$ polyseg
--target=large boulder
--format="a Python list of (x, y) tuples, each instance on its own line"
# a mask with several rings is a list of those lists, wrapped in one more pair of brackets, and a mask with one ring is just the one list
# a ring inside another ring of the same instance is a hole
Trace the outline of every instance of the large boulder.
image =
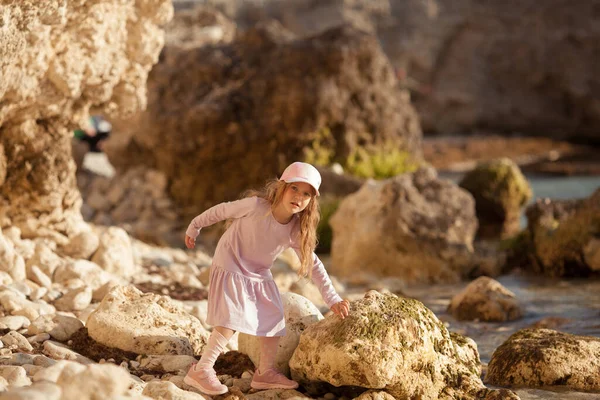
[(166, 354), (197, 355), (201, 354), (209, 335), (199, 320), (184, 311), (182, 307), (168, 297), (151, 294), (144, 294), (132, 286), (116, 286), (104, 298), (97, 309), (88, 318), (86, 324), (89, 336), (96, 341), (106, 346), (140, 354), (168, 355)]
[(476, 211), (479, 223), (478, 237), (498, 237), (505, 238), (513, 236), (520, 231), (520, 219), (523, 208), (532, 197), (532, 190), (527, 180), (523, 175), (515, 162), (506, 158), (479, 163), (475, 168), (464, 176), (459, 185), (471, 193), (475, 199)]
[(397, 276), (408, 282), (453, 282), (467, 276), (473, 265), (473, 240), (477, 227), (474, 201), (471, 195), (448, 180), (439, 179), (434, 169), (426, 168), (411, 174), (406, 174), (382, 181), (370, 181), (364, 184), (361, 189), (342, 200), (337, 211), (330, 219), (333, 235), (330, 272), (341, 278), (357, 277), (362, 274), (381, 276)]
[(511, 387), (543, 387), (559, 385), (568, 387), (574, 390), (589, 391), (600, 391), (600, 339), (596, 337), (571, 335), (548, 329), (525, 329), (517, 332), (509, 337), (493, 354), (488, 367), (486, 382), (495, 385)]
[(528, 220), (528, 238), (531, 251), (531, 260), (530, 267), (535, 272), (554, 277), (565, 277), (584, 276), (600, 273), (600, 188), (587, 199), (577, 200), (558, 201), (547, 199), (540, 199), (526, 209), (526, 213)]
[(92, 107), (98, 112), (123, 115), (137, 111), (146, 105), (146, 81), (149, 70), (156, 61), (163, 44), (162, 26), (172, 17), (173, 9), (170, 0), (139, 1), (133, 0), (100, 0), (92, 2), (55, 0), (23, 0), (18, 2), (4, 1), (0, 4), (0, 103), (0, 227), (18, 226), (25, 238), (47, 236), (62, 244), (67, 244), (67, 237), (85, 229), (80, 213), (81, 199), (75, 181), (75, 165), (71, 153), (72, 130), (89, 112)]
[(198, 210), (224, 200), (236, 199), (248, 187), (263, 185), (267, 179), (278, 176), (289, 162), (301, 160), (323, 165), (336, 161), (357, 171), (378, 172), (413, 166), (407, 162), (411, 158), (420, 159), (421, 132), (417, 115), (410, 103), (408, 93), (398, 90), (393, 70), (375, 37), (349, 27), (340, 27), (310, 38), (298, 39), (275, 23), (259, 25), (240, 35), (231, 43), (196, 47), (166, 46), (159, 64), (152, 70), (149, 80), (149, 101), (147, 111), (120, 128), (128, 139), (125, 143), (106, 146), (111, 163), (121, 170), (137, 165), (149, 166), (163, 172), (168, 180), (170, 193), (188, 215), (196, 215)]
[(263, 0), (227, 2), (206, 0), (215, 3), (237, 4), (230, 15), (236, 15), (239, 21), (249, 25), (263, 18), (276, 18), (287, 28), (300, 35), (312, 35), (343, 23), (350, 23), (364, 30), (376, 33), (384, 50), (396, 68), (402, 84), (414, 91), (415, 105), (422, 119), (424, 130), (443, 133), (476, 130), (481, 127), (497, 131), (548, 135), (575, 140), (600, 142), (600, 121), (598, 59), (600, 35), (596, 22), (597, 0), (584, 0), (572, 3), (560, 0), (504, 2), (481, 2), (476, 0), (434, 1), (408, 0)]
[(461, 335), (450, 333), (431, 311), (418, 301), (371, 291), (362, 299), (351, 302), (350, 314), (344, 320), (334, 315), (309, 326), (300, 337), (300, 342), (290, 361), (292, 377), (306, 387), (315, 387), (315, 383), (321, 382), (338, 387), (345, 386), (384, 390), (396, 398), (438, 399), (443, 398), (472, 398), (484, 388), (479, 376), (481, 369), (477, 347), (474, 341)]

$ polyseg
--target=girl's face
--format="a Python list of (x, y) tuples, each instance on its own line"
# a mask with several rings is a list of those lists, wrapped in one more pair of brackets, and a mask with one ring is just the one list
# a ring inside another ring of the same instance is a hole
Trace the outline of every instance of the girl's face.
[(285, 210), (292, 214), (298, 213), (304, 210), (310, 202), (314, 194), (314, 190), (311, 185), (303, 182), (290, 183), (285, 191), (282, 199), (282, 203), (285, 208)]

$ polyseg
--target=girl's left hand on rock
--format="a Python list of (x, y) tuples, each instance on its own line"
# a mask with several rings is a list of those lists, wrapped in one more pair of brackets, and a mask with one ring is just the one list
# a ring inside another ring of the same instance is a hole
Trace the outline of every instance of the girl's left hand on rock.
[(340, 316), (343, 320), (349, 313), (349, 308), (350, 308), (348, 300), (344, 300), (335, 304), (331, 307), (331, 311), (336, 315)]

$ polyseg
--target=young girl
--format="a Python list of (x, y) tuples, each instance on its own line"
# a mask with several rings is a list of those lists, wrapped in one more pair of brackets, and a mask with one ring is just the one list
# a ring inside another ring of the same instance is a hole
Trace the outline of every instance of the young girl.
[(294, 389), (299, 385), (274, 369), (276, 353), (280, 337), (285, 335), (285, 322), (281, 297), (270, 270), (275, 259), (283, 250), (292, 247), (300, 258), (301, 264), (299, 275), (311, 277), (319, 289), (326, 303), (336, 315), (345, 318), (349, 311), (349, 303), (336, 293), (322, 263), (313, 251), (316, 245), (316, 228), (320, 218), (317, 198), (322, 177), (311, 164), (296, 162), (287, 167), (279, 180), (270, 180), (262, 192), (252, 192), (242, 200), (218, 204), (193, 219), (186, 232), (185, 243), (188, 248), (193, 248), (200, 229), (223, 220), (234, 220), (218, 242), (211, 268), (207, 323), (215, 327), (199, 362), (191, 367), (183, 381), (209, 395), (223, 394), (229, 389), (220, 383), (213, 368), (216, 359), (236, 331), (260, 337), (260, 361), (250, 386), (256, 389)]

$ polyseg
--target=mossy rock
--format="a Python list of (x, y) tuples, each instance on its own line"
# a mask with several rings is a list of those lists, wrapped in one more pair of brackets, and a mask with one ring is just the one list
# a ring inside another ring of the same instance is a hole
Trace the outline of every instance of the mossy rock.
[[(369, 291), (364, 298), (351, 302), (350, 313), (344, 320), (332, 315), (306, 328), (290, 361), (292, 377), (306, 387), (318, 387), (315, 383), (321, 382), (338, 387), (355, 387), (384, 390), (396, 398), (417, 398), (428, 399), (451, 398), (474, 398), (474, 394), (482, 389), (483, 385), (479, 377), (481, 371), (479, 357), (475, 342), (467, 337), (450, 333), (434, 313), (417, 300)], [(325, 393), (315, 393), (310, 395), (320, 396)]]
[(600, 390), (600, 375), (598, 371), (600, 367), (600, 338), (587, 336), (579, 336), (560, 332), (548, 329), (523, 329), (510, 336), (500, 347), (495, 350), (489, 363), (486, 378), (487, 383), (495, 385), (513, 387), (528, 387), (565, 386), (575, 390)]
[(471, 193), (475, 199), (477, 215), (480, 223), (479, 235), (488, 237), (495, 236), (508, 237), (518, 232), (520, 215), (523, 207), (528, 203), (532, 196), (532, 191), (528, 181), (521, 172), (518, 166), (511, 159), (503, 158), (481, 163), (473, 170), (467, 173), (458, 185)]

